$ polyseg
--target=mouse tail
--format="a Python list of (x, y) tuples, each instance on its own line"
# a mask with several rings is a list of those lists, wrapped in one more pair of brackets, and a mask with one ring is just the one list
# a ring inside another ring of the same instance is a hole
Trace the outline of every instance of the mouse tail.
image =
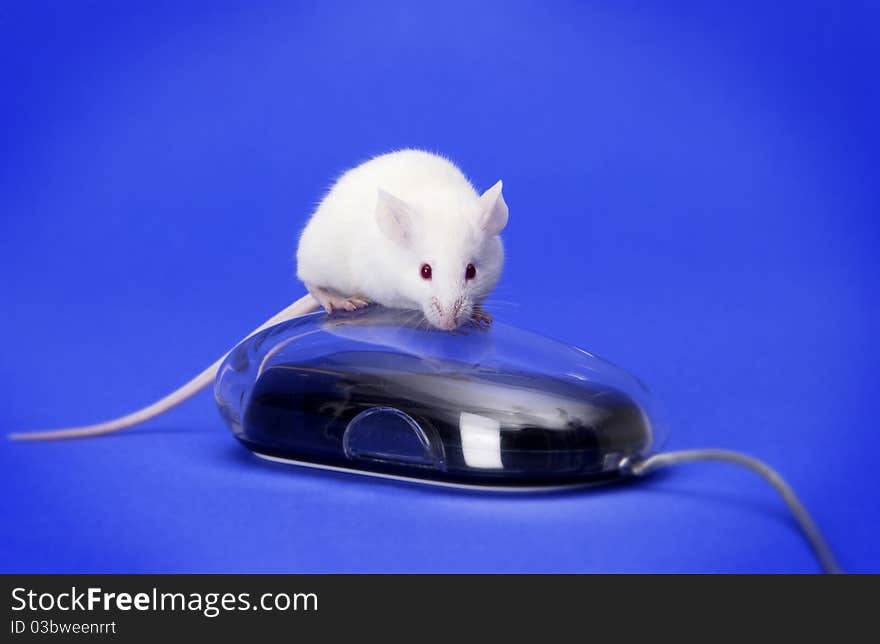
[[(179, 405), (211, 385), (220, 366), (227, 356), (228, 352), (226, 354), (194, 378), (175, 391), (149, 406), (119, 418), (92, 425), (54, 430), (14, 433), (9, 435), (10, 440), (33, 441), (91, 437), (116, 432), (134, 426), (158, 416)], [(249, 337), (267, 328), (288, 320), (314, 312), (320, 308), (319, 302), (307, 294), (269, 319), (245, 337)]]

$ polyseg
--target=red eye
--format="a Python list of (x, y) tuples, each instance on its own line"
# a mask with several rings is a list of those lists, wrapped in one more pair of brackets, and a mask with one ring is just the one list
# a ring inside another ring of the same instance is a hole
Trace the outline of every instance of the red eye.
[(465, 276), (467, 280), (475, 279), (476, 274), (476, 267), (472, 264), (467, 264)]
[(432, 277), (432, 267), (428, 264), (423, 264), (420, 273), (422, 278), (429, 281)]

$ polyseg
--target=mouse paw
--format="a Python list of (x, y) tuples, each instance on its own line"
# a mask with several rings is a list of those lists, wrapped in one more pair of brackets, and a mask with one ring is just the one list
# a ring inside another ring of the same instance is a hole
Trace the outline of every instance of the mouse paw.
[(471, 320), (479, 325), (483, 326), (487, 326), (491, 324), (494, 319), (492, 315), (481, 308), (475, 308), (471, 316)]
[(348, 311), (352, 311), (364, 308), (370, 305), (370, 301), (359, 297), (344, 298), (337, 307)]
[(365, 307), (370, 304), (369, 300), (358, 296), (346, 297), (339, 296), (326, 289), (316, 287), (308, 289), (312, 295), (329, 314), (337, 310), (354, 311)]

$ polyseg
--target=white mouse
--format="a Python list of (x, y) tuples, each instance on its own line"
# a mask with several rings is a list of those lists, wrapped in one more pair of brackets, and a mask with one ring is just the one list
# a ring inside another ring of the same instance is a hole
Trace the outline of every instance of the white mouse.
[(501, 181), (480, 196), (457, 167), (444, 158), (419, 150), (404, 150), (373, 159), (345, 173), (329, 191), (303, 231), (297, 254), (298, 276), (313, 296), (329, 311), (335, 308), (354, 309), (371, 302), (392, 308), (421, 310), (432, 325), (445, 330), (456, 328), (469, 319), (500, 278), (504, 255), (499, 234), (506, 224), (509, 213), (501, 192)]
[[(492, 319), (480, 306), (499, 280), (505, 256), (499, 235), (506, 225), (508, 214), (500, 180), (481, 196), (452, 161), (424, 151), (407, 149), (376, 157), (342, 174), (321, 202), (301, 234), (297, 252), (297, 274), (310, 293), (266, 321), (248, 336), (281, 322), (312, 312), (322, 306), (330, 313), (337, 309), (353, 310), (373, 303), (387, 307), (418, 311), (437, 329), (452, 330), (471, 320), (485, 324)], [(13, 434), (9, 437), (19, 440), (42, 440), (96, 436), (125, 429), (160, 415), (211, 385), (226, 354), (192, 380), (154, 404), (120, 418), (84, 427)]]

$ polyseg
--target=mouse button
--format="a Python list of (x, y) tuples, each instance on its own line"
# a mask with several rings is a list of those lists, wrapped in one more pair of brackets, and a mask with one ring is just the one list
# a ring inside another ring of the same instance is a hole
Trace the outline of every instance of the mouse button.
[(413, 418), (401, 410), (391, 407), (373, 407), (360, 413), (349, 422), (343, 436), (343, 448), (346, 456), (351, 459), (359, 459), (427, 468), (441, 468), (442, 459), (438, 450), (425, 431)]

